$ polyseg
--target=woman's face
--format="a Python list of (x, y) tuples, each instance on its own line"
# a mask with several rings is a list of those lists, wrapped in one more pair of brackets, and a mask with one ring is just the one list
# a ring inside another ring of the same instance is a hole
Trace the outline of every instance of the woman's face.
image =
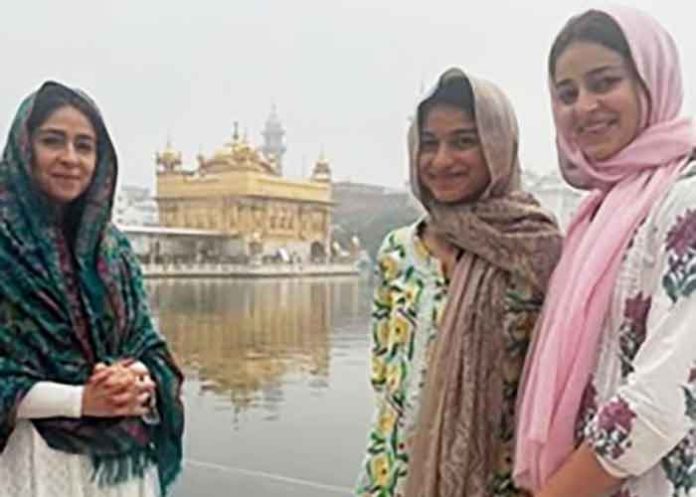
[(577, 41), (568, 46), (557, 59), (553, 83), (556, 103), (554, 109), (560, 132), (577, 145), (587, 158), (594, 161), (606, 160), (618, 153), (632, 141), (640, 131), (642, 86), (625, 60), (619, 53), (594, 42)]
[(471, 202), (480, 197), (492, 180), (479, 139), (476, 123), (464, 110), (453, 106), (442, 104), (433, 106), (424, 118), (420, 136), (420, 143), (418, 159), (418, 171), (420, 182), (438, 202), (448, 203)]
[(33, 161), (32, 166), (32, 175), (36, 184), (50, 200), (60, 205), (65, 205), (73, 201), (86, 191), (90, 184), (96, 167), (97, 157), (97, 138), (95, 130), (87, 117), (74, 107), (66, 105), (55, 110), (34, 132), (32, 138)]

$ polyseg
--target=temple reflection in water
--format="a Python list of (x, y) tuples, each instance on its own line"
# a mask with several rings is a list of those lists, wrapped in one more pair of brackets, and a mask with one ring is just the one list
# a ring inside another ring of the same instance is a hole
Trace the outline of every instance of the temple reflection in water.
[(355, 279), (313, 280), (285, 279), (281, 280), (167, 280), (149, 282), (150, 299), (160, 327), (188, 375), (195, 374), (201, 379), (203, 387), (229, 399), (238, 411), (260, 403), (270, 408), (282, 401), (283, 383), (296, 376), (309, 378), (313, 388), (325, 388), (332, 354), (331, 331), (343, 316), (356, 316), (360, 300), (359, 283)]

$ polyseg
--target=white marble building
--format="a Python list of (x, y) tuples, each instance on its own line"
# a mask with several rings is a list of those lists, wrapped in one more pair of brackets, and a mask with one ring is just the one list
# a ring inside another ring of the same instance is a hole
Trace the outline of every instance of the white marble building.
[(119, 225), (138, 226), (153, 226), (158, 225), (158, 212), (156, 203), (148, 188), (128, 185), (121, 185), (116, 194), (113, 216), (114, 222)]

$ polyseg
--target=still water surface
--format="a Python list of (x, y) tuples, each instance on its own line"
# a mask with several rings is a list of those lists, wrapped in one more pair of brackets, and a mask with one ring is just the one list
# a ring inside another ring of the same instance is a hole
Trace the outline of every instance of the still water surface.
[(368, 426), (372, 413), (372, 398), (368, 382), (369, 308), (371, 290), (366, 282), (351, 277), (317, 280), (153, 280), (148, 283), (154, 314), (186, 373), (185, 398), (187, 411), (186, 446), (187, 467), (174, 492), (174, 497), (215, 497), (230, 496), (265, 497), (309, 497), (349, 495), (361, 461)]

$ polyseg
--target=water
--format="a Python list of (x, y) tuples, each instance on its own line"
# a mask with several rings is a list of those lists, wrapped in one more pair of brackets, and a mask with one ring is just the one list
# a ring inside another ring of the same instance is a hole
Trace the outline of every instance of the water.
[(185, 442), (187, 465), (174, 493), (175, 497), (247, 496), (252, 497), (309, 497), (349, 495), (363, 455), (368, 425), (372, 414), (372, 397), (368, 382), (369, 313), (370, 290), (367, 284), (354, 278), (316, 280), (153, 280), (148, 283), (153, 309), (160, 327), (182, 365), (187, 378), (184, 390), (187, 413), (187, 422)]

